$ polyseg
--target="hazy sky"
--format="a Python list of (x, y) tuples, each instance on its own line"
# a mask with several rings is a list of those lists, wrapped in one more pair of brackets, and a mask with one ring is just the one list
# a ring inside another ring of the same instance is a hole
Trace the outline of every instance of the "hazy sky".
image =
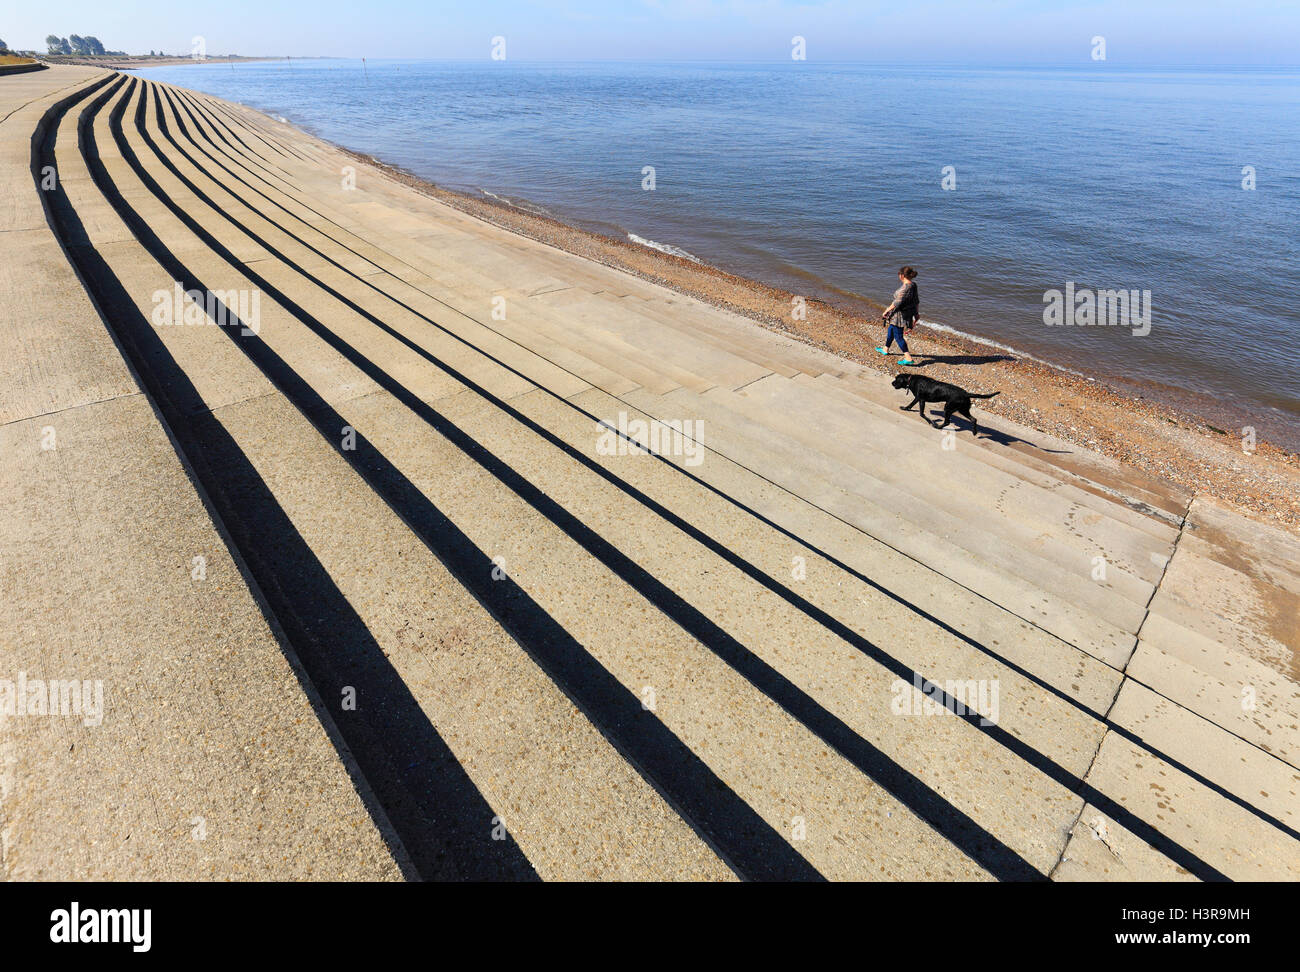
[(448, 3), (406, 0), (58, 0), (51, 4), (11, 2), (0, 16), (0, 36), (14, 49), (43, 49), (46, 34), (91, 34), (112, 50), (189, 53), (193, 36), (204, 36), (208, 54), (231, 52), (253, 55), (488, 58), (492, 37), (504, 35), (510, 60), (646, 58), (741, 60), (789, 59), (793, 35), (806, 37), (808, 60), (918, 61), (922, 62), (1088, 64), (1093, 36), (1105, 36), (1108, 63), (1133, 67), (1160, 64), (1295, 64), (1300, 62), (1300, 4), (1293, 0), (1096, 0), (1089, 2), (1030, 0), (823, 0), (457, 0)]

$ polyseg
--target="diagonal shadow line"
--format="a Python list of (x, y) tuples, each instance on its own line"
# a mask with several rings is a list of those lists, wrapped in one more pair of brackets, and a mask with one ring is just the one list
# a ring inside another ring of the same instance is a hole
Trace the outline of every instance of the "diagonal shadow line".
[[(1220, 873), (1127, 809), (1019, 738), (996, 725), (989, 724), (926, 677), (891, 656), (822, 609), (798, 595), (703, 532), (605, 469), (547, 430), (334, 291), (311, 274), (301, 274), (444, 371), (650, 510), (706, 547), (901, 678), (921, 686), (927, 695), (1062, 785), (1082, 796), (1189, 870), (1212, 880)], [(1132, 741), (1283, 832), (1294, 833), (1288, 825), (1184, 765), (1149, 746), (1140, 737), (1100, 717), (1058, 689), (965, 636), (961, 638), (1067, 702), (1097, 718), (1100, 723)], [(201, 172), (205, 172), (169, 132), (164, 120), (159, 125), (169, 142)], [(306, 242), (278, 225), (283, 233), (308, 247), (351, 276), (355, 276)], [(187, 179), (187, 186), (216, 212), (223, 211)], [(275, 253), (272, 246), (244, 226), (239, 229)], [(180, 121), (188, 139), (193, 139)]]
[[(791, 531), (779, 525), (685, 469), (654, 453), (648, 453), (669, 466), (681, 475), (701, 486), (790, 539), (806, 547), (814, 553), (922, 618), (997, 661), (1013, 672), (1074, 708), (1093, 717), (1106, 728), (1171, 766), (1240, 808), (1245, 810), (1265, 823), (1295, 839), (1300, 839), (1300, 831), (1265, 810), (1254, 805), (1198, 771), (1155, 747), (1136, 733), (1112, 721), (1107, 714), (1098, 712), (1049, 682), (998, 652), (931, 614), (817, 547), (808, 543)], [(250, 205), (250, 210), (274, 225), (287, 236), (311, 250), (342, 272), (383, 296), (391, 302), (423, 320), (503, 368), (535, 385), (526, 375), (487, 352), (481, 350), (450, 330), (353, 272), (266, 215)], [(173, 103), (181, 129), (187, 140), (215, 164), (236, 180), (277, 208), (302, 223), (309, 229), (362, 259), (372, 262), (369, 258), (310, 224), (250, 184), (228, 168), (203, 147), (190, 132)], [(164, 123), (161, 127), (165, 136), (190, 163), (207, 178), (213, 178), (176, 140)], [(595, 422), (597, 417), (580, 406), (556, 394), (543, 386), (537, 385), (538, 389)], [(623, 486), (621, 480), (617, 480), (617, 484), (631, 495), (635, 493), (638, 499), (653, 511), (667, 519), (678, 520), (671, 514), (662, 513), (657, 503), (641, 497), (640, 493), (633, 488)], [(743, 570), (755, 572), (752, 576), (769, 586), (775, 581), (765, 573), (748, 563), (737, 558), (734, 564)], [(406, 342), (415, 350), (443, 369), (447, 367), (415, 345)], [(1078, 779), (1067, 771), (1067, 775), (1061, 779), (1069, 788), (1078, 791), (1077, 785), (1068, 781)], [(294, 200), (309, 211), (333, 223), (333, 220), (299, 200)], [(631, 445), (639, 447), (638, 443), (614, 429), (610, 429)], [(895, 670), (901, 676), (914, 679), (917, 673)], [(472, 382), (467, 383), (483, 396), (492, 397)], [(706, 544), (714, 542), (705, 535), (696, 531), (701, 542)], [(682, 526), (685, 521), (679, 521), (672, 524), (686, 530), (694, 530), (689, 524)], [(186, 113), (194, 123), (196, 132), (201, 130), (187, 106)], [(593, 468), (614, 483), (615, 480), (597, 466)], [(1157, 694), (1165, 697), (1150, 686), (1136, 679), (1132, 679)], [(172, 93), (177, 94), (177, 100), (184, 101), (179, 90), (173, 92), (169, 91), (168, 102)], [(722, 556), (737, 556), (719, 546), (717, 551), (725, 551)], [(1202, 721), (1210, 721), (1196, 713), (1191, 713)], [(205, 136), (204, 140), (216, 147), (210, 137)], [(319, 279), (307, 274), (302, 274), (319, 283)], [(338, 227), (341, 231), (354, 235), (342, 227)], [(254, 178), (261, 178), (249, 171)], [(245, 228), (241, 227), (241, 231), (250, 232)], [(434, 301), (439, 299), (428, 294)], [(952, 705), (945, 705), (952, 711)], [(789, 591), (782, 586), (781, 591)], [(238, 200), (247, 205), (245, 200)]]
[[(255, 124), (249, 120), (245, 119), (237, 122), (271, 150), (287, 159), (294, 159), (311, 162), (281, 140), (272, 135), (259, 124)], [(221, 110), (231, 118), (235, 120), (236, 116), (232, 110), (223, 105)]]
[[(541, 514), (670, 618), (857, 767), (903, 802), (971, 857), (1000, 877), (1026, 879), (1042, 875), (1021, 857), (927, 785), (857, 733), (689, 603), (472, 437), (415, 395), (233, 255), (175, 201), (162, 200), (211, 249), (254, 282), (275, 301), (361, 371)], [(559, 440), (464, 376), (425, 353), (433, 363), (506, 410), (514, 418), (555, 441)], [(225, 212), (170, 163), (141, 124), (141, 135), (156, 155), (210, 210), (225, 217)], [(319, 282), (322, 289), (390, 334), (393, 329)], [(259, 237), (253, 236), (280, 260), (283, 256)], [(155, 183), (150, 189), (162, 198)]]
[[(1090, 784), (1083, 783), (1076, 775), (1061, 767), (1044, 755), (1034, 750), (1026, 744), (998, 727), (986, 727), (981, 720), (976, 728), (987, 731), (1003, 744), (1067, 787), (1090, 799), (1100, 808), (1104, 807), (1116, 817), (1117, 821), (1131, 827), (1134, 831), (1145, 835), (1149, 841), (1189, 868), (1195, 870), (1197, 866), (1195, 859), (1188, 857), (1186, 850), (1170, 840), (1122, 806), (1094, 789)], [(899, 675), (910, 680), (924, 682), (927, 692), (934, 692), (935, 686), (917, 673), (895, 661), (882, 653), (872, 654), (880, 650), (831, 617), (777, 584), (760, 571), (735, 557), (730, 551), (720, 547), (706, 535), (696, 531), (691, 534), (706, 545), (713, 544), (711, 548), (722, 556), (732, 559), (733, 563), (776, 592), (819, 622), (833, 628), (838, 635), (853, 643)], [(1120, 727), (1110, 725), (1108, 720), (1097, 718), (1121, 735), (1129, 739), (1188, 774), (1216, 792), (1260, 818), (1285, 832), (1289, 832), (1288, 826), (1283, 822), (1250, 804), (1181, 763), (1152, 748), (1134, 734)], [(1077, 702), (1054, 687), (1041, 682), (1037, 677), (1025, 672), (1017, 666), (1003, 659), (996, 653), (963, 636), (964, 640), (1023, 674), (1036, 683), (1042, 684), (1044, 688), (1076, 707), (1095, 715), (1091, 710), (1086, 709)], [(647, 498), (642, 497), (637, 492), (636, 497), (653, 511), (667, 519), (679, 528), (691, 532), (694, 528), (677, 519)], [(936, 700), (944, 703), (949, 710), (965, 716), (973, 724), (979, 718), (977, 713), (967, 713), (957, 701), (945, 697), (941, 692), (934, 696)], [(473, 383), (467, 381), (436, 359), (431, 357), (421, 349), (412, 344), (412, 348), (463, 381), (476, 392), (490, 399), (491, 395)], [(619, 480), (614, 479), (598, 465), (592, 469), (631, 495), (633, 491)], [(201, 172), (203, 171), (174, 139), (167, 130), (164, 123), (163, 128), (168, 138)], [(562, 441), (556, 439), (543, 429), (535, 426), (534, 430), (549, 438), (562, 448), (569, 449)], [(316, 250), (300, 238), (279, 227), (284, 232), (319, 254), (325, 256), (323, 252)], [(580, 453), (574, 453), (570, 448), (569, 453), (580, 461), (587, 462), (586, 458)], [(513, 413), (520, 421), (529, 422), (526, 418)], [(372, 317), (367, 317), (382, 327), (387, 327)], [(390, 298), (404, 308), (400, 301)], [(399, 335), (395, 335), (401, 340), (406, 340)], [(499, 406), (508, 410), (509, 406)], [(436, 327), (442, 327), (431, 321)], [(323, 289), (330, 289), (321, 284)], [(341, 271), (348, 272), (340, 266)], [(212, 200), (207, 200), (210, 206)], [(332, 263), (338, 264), (326, 257)], [(356, 305), (351, 305), (355, 311)]]
[[(272, 144), (268, 136), (246, 119), (235, 122), (245, 129), (247, 133), (265, 145), (267, 149), (284, 158), (294, 158), (284, 151), (282, 147)], [(245, 143), (241, 137), (240, 142), (248, 147), (251, 152), (268, 164), (288, 174), (279, 164)], [(218, 109), (217, 102), (221, 99), (217, 99), (212, 102), (214, 115), (219, 111), (232, 119), (236, 118), (234, 112), (223, 104)], [(171, 87), (160, 82), (148, 82), (159, 87)]]
[[(268, 178), (257, 171), (256, 161), (245, 158), (246, 154), (236, 150), (220, 131), (220, 127), (229, 127), (186, 97), (182, 89), (160, 88), (156, 91), (160, 106), (164, 100), (174, 114), (185, 139), (215, 165), (222, 169), (227, 176), (287, 215), (310, 229), (312, 225), (301, 216), (262, 191), (223, 162), (223, 158), (241, 170), (251, 179), (258, 182), (297, 206), (335, 226), (339, 224), (333, 219), (297, 197), (306, 191), (298, 186), (291, 186), (292, 192), (274, 184)], [(162, 130), (164, 135), (198, 171), (211, 178), (208, 172), (176, 140), (169, 128), (163, 125)], [(340, 248), (364, 260), (369, 259), (355, 249), (317, 230), (319, 235), (330, 241)], [(210, 131), (215, 133), (229, 151), (219, 146)], [(282, 230), (290, 237), (310, 246), (287, 230)], [(250, 210), (256, 212), (269, 222), (273, 221), (250, 206)], [(382, 295), (387, 296), (383, 291), (373, 288)], [(314, 252), (322, 253), (314, 247), (310, 247)], [(286, 180), (279, 180), (289, 186)]]
[[(269, 177), (299, 192), (303, 191), (302, 186), (297, 185), (286, 178), (290, 173), (266, 159), (249, 146), (236, 131), (223, 122), (218, 122), (211, 117), (208, 116), (208, 126), (228, 149), (227, 155), (232, 158), (240, 158), (245, 168), (253, 175), (253, 165), (267, 174), (255, 176), (265, 181)], [(223, 132), (223, 128), (242, 148), (242, 152), (235, 148), (234, 144)], [(280, 169), (284, 176), (276, 175), (271, 169)], [(215, 142), (205, 133), (207, 140), (215, 146)], [(168, 93), (170, 102), (170, 89), (163, 87)]]
[[(240, 137), (236, 129), (241, 127), (251, 138), (255, 138), (268, 148), (273, 148), (269, 135), (247, 119), (239, 119), (234, 111), (221, 99), (208, 96), (204, 99), (213, 115), (223, 115), (222, 125), (242, 144), (246, 146), (250, 152), (286, 174), (290, 174), (288, 170), (277, 164)], [(152, 82), (172, 90), (172, 85), (163, 85), (159, 82)], [(196, 91), (195, 96), (197, 101), (199, 96)]]
[[(493, 579), (493, 562), (380, 452), (360, 436), (355, 449), (343, 449), (338, 433), (348, 423), (259, 337), (238, 335), (242, 323), (227, 309), (227, 318), (235, 324), (221, 329), (311, 423), (335, 452), (345, 459), (568, 696), (624, 758), (628, 760), (703, 839), (743, 878), (819, 881), (820, 874), (648, 709), (510, 578)], [(93, 145), (87, 154), (96, 183), (151, 255), (187, 289), (208, 290), (206, 286), (176, 258), (125, 200), (99, 161)], [(125, 100), (110, 112), (110, 126), (123, 158), (147, 188), (176, 214), (181, 212), (146, 171), (121, 131)], [(137, 103), (137, 124), (144, 108), (143, 98)], [(248, 542), (255, 547), (259, 542), (254, 534)]]
[[(374, 793), (421, 879), (536, 880), (537, 875), (513, 839), (491, 840), (492, 810), (424, 714), (363, 623), (261, 479), (253, 465), (213, 414), (204, 408), (199, 394), (94, 246), (78, 241), (87, 238), (82, 222), (60, 182), (47, 199), (52, 226), (94, 300), (108, 330), (114, 334), (174, 437), (184, 459), (235, 539), (246, 537), (239, 550), (261, 589), (292, 646), (280, 644), (285, 654), (296, 652), (304, 670), (328, 710), (364, 780), (358, 791)], [(72, 104), (59, 109), (47, 137), (32, 152), (51, 165), (58, 121)], [(87, 112), (96, 111), (122, 86), (119, 82), (89, 101), (77, 128), (83, 147)], [(345, 711), (326, 700), (342, 699), (345, 687), (354, 687), (361, 702), (356, 711)], [(343, 759), (351, 775), (353, 762)]]
[[(274, 143), (290, 147), (267, 129), (264, 125), (247, 118), (240, 118), (230, 105), (222, 99), (205, 95), (205, 103), (209, 105), (211, 114), (215, 116), (219, 114), (230, 121), (223, 120), (222, 124), (234, 135), (238, 137), (235, 131), (236, 127), (242, 128), (262, 142), (272, 147)], [(266, 113), (247, 105), (241, 105), (248, 111), (256, 115), (266, 116)], [(316, 161), (305, 157), (307, 153), (305, 151), (300, 158), (314, 165)], [(169, 90), (177, 91), (182, 90), (174, 86), (167, 86)], [(288, 170), (282, 170), (288, 174)]]
[(234, 111), (228, 105), (223, 105), (226, 114), (238, 124), (254, 134), (259, 140), (291, 158), (302, 161), (313, 167), (319, 164), (310, 151), (294, 144), (275, 133), (270, 126), (272, 117), (269, 112), (263, 112), (251, 106), (244, 105), (245, 110), (255, 116), (260, 115), (265, 121), (247, 118), (238, 120)]

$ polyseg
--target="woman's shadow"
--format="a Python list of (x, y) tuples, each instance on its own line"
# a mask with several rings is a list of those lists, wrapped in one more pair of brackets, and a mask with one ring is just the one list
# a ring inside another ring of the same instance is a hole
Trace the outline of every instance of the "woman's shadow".
[(1006, 354), (970, 355), (941, 355), (923, 354), (924, 360), (916, 362), (915, 367), (923, 367), (929, 364), (977, 365), (1016, 360), (1014, 356)]

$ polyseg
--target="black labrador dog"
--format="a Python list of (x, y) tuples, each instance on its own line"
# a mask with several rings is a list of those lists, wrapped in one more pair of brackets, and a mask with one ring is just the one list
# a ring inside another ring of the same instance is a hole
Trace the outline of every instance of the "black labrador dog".
[(943, 423), (934, 427), (943, 428), (949, 424), (953, 413), (961, 414), (971, 421), (973, 434), (978, 434), (978, 424), (971, 414), (971, 400), (975, 398), (988, 399), (1001, 393), (997, 392), (985, 394), (972, 394), (955, 385), (912, 373), (897, 374), (892, 383), (894, 388), (907, 390), (913, 397), (912, 402), (900, 409), (909, 410), (920, 404), (919, 415), (932, 425), (936, 424), (925, 415), (925, 406), (932, 402), (944, 402)]

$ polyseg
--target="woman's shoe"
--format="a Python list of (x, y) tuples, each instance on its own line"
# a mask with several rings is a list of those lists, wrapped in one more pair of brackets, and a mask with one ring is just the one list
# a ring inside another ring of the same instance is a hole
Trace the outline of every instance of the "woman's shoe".
[(877, 346), (875, 349), (878, 352), (883, 355), (888, 355), (889, 351), (885, 348)]
[(913, 365), (914, 362), (909, 358), (904, 357), (899, 359), (898, 364), (905, 366)]

